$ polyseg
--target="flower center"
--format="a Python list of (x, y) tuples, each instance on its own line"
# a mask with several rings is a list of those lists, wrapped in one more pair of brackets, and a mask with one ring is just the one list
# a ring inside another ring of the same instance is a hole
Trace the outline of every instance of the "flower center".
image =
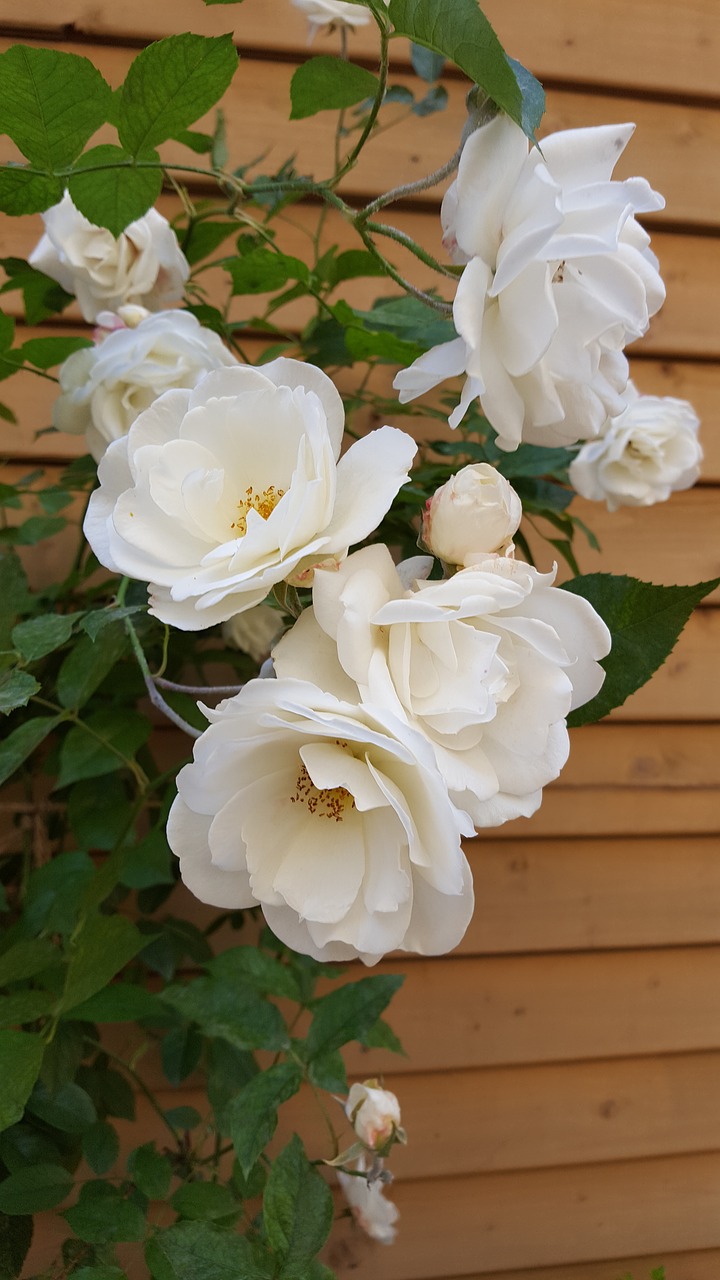
[(244, 536), (247, 529), (247, 514), (251, 509), (257, 512), (266, 521), (285, 493), (284, 489), (276, 489), (275, 485), (271, 485), (257, 494), (252, 485), (245, 490), (245, 495), (237, 504), (239, 514), (230, 527), (236, 531), (238, 536)]
[(340, 822), (344, 820), (346, 810), (355, 807), (354, 796), (343, 787), (319, 789), (313, 782), (303, 763), (295, 783), (295, 794), (290, 796), (291, 803), (304, 804), (311, 815)]

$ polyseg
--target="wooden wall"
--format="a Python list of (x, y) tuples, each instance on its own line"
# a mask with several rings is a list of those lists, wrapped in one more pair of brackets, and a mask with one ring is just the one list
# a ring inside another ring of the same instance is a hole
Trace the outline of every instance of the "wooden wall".
[[(456, 955), (438, 960), (402, 960), (408, 976), (392, 1020), (410, 1055), (382, 1063), (402, 1102), (410, 1143), (394, 1160), (401, 1230), (395, 1247), (370, 1246), (351, 1230), (343, 1231), (327, 1260), (347, 1280), (619, 1280), (627, 1271), (648, 1280), (651, 1267), (665, 1262), (668, 1280), (718, 1280), (720, 1269), (720, 687), (717, 674), (720, 611), (712, 600), (690, 621), (675, 654), (656, 678), (604, 724), (574, 733), (570, 763), (537, 814), (474, 842), (470, 851), (479, 900), (475, 919)], [(701, 413), (707, 464), (699, 487), (651, 510), (608, 514), (596, 505), (577, 506), (599, 532), (604, 554), (581, 552), (583, 567), (632, 572), (662, 582), (687, 582), (720, 573), (720, 240), (720, 6), (716, 0), (543, 0), (486, 0), (485, 7), (506, 46), (547, 83), (549, 129), (632, 119), (639, 125), (621, 171), (643, 173), (668, 197), (665, 211), (648, 220), (668, 288), (668, 302), (646, 338), (633, 349), (633, 373), (641, 390), (691, 398)], [(20, 36), (91, 54), (113, 85), (120, 82), (133, 50), (152, 38), (187, 29), (213, 35), (234, 26), (244, 59), (226, 104), (231, 153), (238, 164), (272, 143), (274, 161), (295, 153), (299, 169), (329, 164), (331, 116), (288, 124), (288, 82), (306, 52), (304, 19), (284, 0), (247, 0), (238, 8), (204, 7), (200, 0), (0, 0), (2, 48)], [(343, 184), (347, 198), (365, 197), (436, 168), (454, 148), (463, 117), (464, 82), (449, 75), (450, 108), (415, 131), (389, 130)], [(2, 398), (15, 406), (22, 426), (0, 425), (0, 446), (11, 474), (41, 458), (51, 467), (77, 450), (70, 438), (33, 435), (48, 422), (49, 385), (29, 377), (4, 384)], [(435, 191), (396, 214), (429, 248), (440, 249)], [(39, 233), (39, 219), (4, 221), (2, 254), (27, 254)], [(352, 38), (352, 49), (372, 66), (376, 42), (369, 27)], [(289, 253), (302, 243), (302, 232), (287, 225), (281, 242)], [(394, 83), (411, 74), (405, 46), (398, 50)], [(353, 284), (352, 300), (369, 302), (375, 281)], [(292, 213), (301, 228), (317, 215), (311, 207)], [(333, 51), (338, 38), (319, 38), (314, 51)], [(309, 1121), (297, 1107), (291, 1119), (307, 1133)], [(328, 235), (344, 242), (348, 231), (331, 223)], [(153, 1121), (141, 1112), (142, 1135), (150, 1134)], [(53, 1232), (49, 1223), (43, 1245), (49, 1258)], [(35, 572), (52, 573), (52, 555)]]

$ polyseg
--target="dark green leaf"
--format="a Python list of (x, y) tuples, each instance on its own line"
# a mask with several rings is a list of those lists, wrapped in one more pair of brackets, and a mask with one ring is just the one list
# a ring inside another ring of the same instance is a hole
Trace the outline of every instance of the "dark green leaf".
[(193, 130), (181, 130), (176, 135), (174, 140), (186, 146), (197, 154), (210, 154), (213, 146), (213, 139), (212, 135)]
[(3, 353), (9, 350), (14, 340), (15, 324), (13, 318), (0, 312), (0, 349)]
[(31, 1214), (53, 1208), (67, 1196), (73, 1185), (73, 1177), (67, 1170), (57, 1164), (39, 1164), (18, 1170), (0, 1184), (0, 1212), (15, 1215)]
[(403, 1056), (408, 1056), (399, 1039), (391, 1028), (381, 1017), (377, 1022), (362, 1039), (363, 1046), (369, 1049), (385, 1049)]
[(297, 1092), (302, 1082), (302, 1073), (299, 1067), (290, 1061), (276, 1064), (257, 1074), (237, 1095), (229, 1104), (227, 1111), (230, 1131), (238, 1162), (246, 1178), (276, 1130), (278, 1107)]
[(125, 1198), (120, 1190), (105, 1182), (95, 1181), (82, 1186), (78, 1203), (62, 1215), (79, 1238), (90, 1243), (102, 1244), (120, 1242), (143, 1241), (146, 1231), (145, 1215), (138, 1206)]
[(127, 1079), (112, 1067), (92, 1068), (81, 1066), (77, 1073), (77, 1080), (88, 1093), (97, 1108), (105, 1114), (122, 1119), (135, 1120), (135, 1095)]
[(101, 645), (94, 645), (89, 636), (82, 638), (65, 659), (59, 672), (57, 684), (57, 697), (62, 706), (69, 708), (82, 706), (108, 675), (127, 648), (127, 638), (121, 624), (116, 623), (107, 628)]
[(241, 1049), (262, 1048), (276, 1051), (287, 1046), (288, 1041), (286, 1028), (278, 1009), (249, 988), (211, 978), (198, 978), (184, 987), (176, 986), (163, 991), (162, 998), (185, 1017), (197, 1023), (206, 1035), (220, 1037)]
[(66, 983), (59, 1007), (64, 1014), (86, 1001), (107, 985), (117, 972), (137, 954), (145, 944), (146, 939), (132, 923), (123, 916), (108, 916), (94, 915), (86, 920), (81, 930), (76, 934), (68, 968)]
[(445, 65), (445, 58), (443, 54), (434, 53), (423, 46), (411, 43), (411, 57), (413, 68), (419, 77), (431, 84), (440, 79)]
[(127, 617), (140, 613), (146, 613), (146, 607), (139, 605), (121, 607), (113, 606), (90, 612), (85, 615), (80, 625), (93, 642), (98, 636), (109, 624), (120, 621)]
[(0, 1027), (15, 1027), (33, 1022), (45, 1015), (51, 1010), (55, 1002), (55, 996), (49, 992), (36, 990), (23, 990), (5, 997), (0, 997)]
[(132, 758), (150, 736), (151, 726), (148, 720), (139, 713), (129, 709), (102, 708), (71, 728), (61, 746), (59, 774), (55, 786), (59, 788), (82, 779), (97, 778), (113, 772), (123, 767), (125, 762), (123, 757)]
[[(0, 260), (0, 264), (9, 278), (0, 289), (0, 293), (18, 290), (22, 290), (27, 323), (33, 325), (39, 323), (48, 317), (61, 311), (73, 301), (72, 295), (63, 290), (57, 282), (21, 259), (9, 257)], [(0, 188), (5, 174), (19, 171), (0, 169)], [(59, 183), (60, 193), (57, 197), (58, 201), (62, 195), (62, 184)]]
[(74, 1082), (69, 1082), (52, 1094), (40, 1081), (36, 1086), (27, 1104), (28, 1111), (43, 1120), (52, 1127), (68, 1134), (81, 1134), (97, 1122), (97, 1115), (92, 1100), (87, 1092)]
[(166, 1014), (156, 995), (141, 987), (127, 983), (118, 982), (106, 987), (76, 1006), (72, 1006), (71, 1019), (101, 1024), (131, 1022), (154, 1018), (160, 1022)]
[(73, 1280), (127, 1280), (126, 1273), (119, 1268), (112, 1265), (102, 1265), (83, 1267), (72, 1272), (72, 1276)]
[(190, 1106), (182, 1105), (173, 1108), (167, 1109), (164, 1114), (169, 1123), (176, 1129), (181, 1130), (192, 1130), (202, 1123), (202, 1118), (197, 1110)]
[(55, 367), (63, 362), (75, 351), (93, 346), (92, 340), (80, 337), (48, 337), (42, 338), (30, 339), (15, 351), (16, 356), (24, 361), (44, 370)]
[(422, 352), (422, 348), (401, 338), (390, 332), (371, 332), (364, 329), (349, 327), (345, 333), (345, 341), (348, 350), (355, 360), (361, 361), (370, 360), (375, 358), (395, 364), (404, 364), (417, 358)]
[(253, 1056), (249, 1051), (239, 1050), (222, 1039), (210, 1039), (206, 1049), (208, 1099), (214, 1111), (217, 1126), (224, 1135), (230, 1132), (230, 1107), (240, 1089), (257, 1075), (258, 1069)]
[(128, 828), (128, 823), (133, 811), (122, 780), (109, 775), (102, 784), (103, 804), (98, 804), (98, 784), (92, 780), (82, 780), (75, 784), (69, 794), (67, 804), (68, 821), (78, 843), (88, 849), (110, 850), (116, 845)]
[(153, 1143), (147, 1143), (134, 1150), (128, 1157), (128, 1170), (137, 1188), (150, 1199), (165, 1200), (172, 1180), (172, 1167), (169, 1160), (157, 1151)]
[[(37, 496), (44, 510), (49, 514), (54, 514), (66, 508), (72, 501), (72, 495), (56, 486), (51, 486), (38, 492)], [(75, 614), (71, 615), (76, 621), (80, 615)]]
[(122, 89), (118, 125), (120, 143), (135, 156), (172, 137), (199, 119), (218, 101), (230, 84), (237, 66), (237, 54), (230, 35), (215, 37), (184, 34), (171, 36), (147, 46), (132, 62)]
[(178, 1085), (196, 1069), (200, 1061), (204, 1044), (202, 1036), (191, 1027), (183, 1026), (172, 1029), (162, 1040), (161, 1056), (164, 1073), (171, 1084)]
[(292, 107), (290, 119), (303, 119), (327, 109), (344, 109), (376, 94), (378, 87), (377, 77), (365, 69), (343, 59), (323, 55), (311, 58), (299, 66), (293, 75), (290, 88)]
[(0, 1032), (0, 1078), (3, 1082), (0, 1094), (0, 1130), (5, 1130), (22, 1118), (24, 1107), (36, 1082), (42, 1062), (44, 1045), (40, 1037), (20, 1031), (5, 1030)]
[(465, 73), (532, 138), (544, 109), (544, 95), (538, 82), (526, 71), (520, 80), (507, 57), (490, 23), (478, 6), (477, 0), (458, 0), (440, 5), (434, 0), (390, 0), (389, 15), (397, 34), (405, 35), (418, 44), (453, 61)]
[(16, 528), (9, 528), (2, 531), (5, 536), (4, 540), (13, 544), (23, 546), (33, 546), (40, 542), (53, 536), (62, 530), (67, 522), (63, 517), (32, 516)]
[(259, 1268), (249, 1242), (242, 1236), (215, 1228), (210, 1223), (197, 1221), (178, 1222), (167, 1230), (157, 1232), (146, 1248), (146, 1260), (153, 1280), (269, 1280), (269, 1271)]
[(25, 904), (25, 916), (27, 927), (36, 932), (59, 933), (67, 936), (75, 927), (82, 893), (95, 874), (93, 862), (85, 852), (75, 850), (56, 855), (53, 859), (32, 872), (26, 893)]
[(521, 444), (513, 454), (499, 454), (495, 464), (500, 472), (512, 482), (517, 477), (538, 477), (552, 475), (564, 475), (574, 456), (574, 450), (559, 448), (551, 448), (526, 444)]
[(31, 1216), (15, 1217), (0, 1215), (0, 1275), (5, 1280), (12, 1280), (20, 1275), (32, 1241), (33, 1231), (33, 1221)]
[(353, 1040), (362, 1038), (374, 1025), (389, 1002), (404, 980), (403, 975), (377, 975), (346, 984), (313, 1003), (314, 1016), (306, 1041), (307, 1060), (330, 1053)]
[(82, 1139), (82, 1151), (87, 1162), (96, 1174), (100, 1175), (108, 1172), (118, 1158), (119, 1152), (119, 1138), (114, 1128), (105, 1121), (100, 1121), (83, 1132)]
[(232, 982), (247, 983), (263, 994), (269, 994), (299, 1002), (302, 1002), (302, 994), (296, 978), (289, 967), (255, 946), (238, 946), (223, 952), (208, 963), (207, 968), (216, 976)]
[(26, 706), (30, 699), (40, 690), (41, 686), (33, 676), (26, 672), (18, 670), (4, 671), (0, 676), (0, 713), (7, 715), (13, 710), (20, 707)]
[[(38, 1163), (61, 1164), (62, 1160), (59, 1149), (47, 1136), (32, 1125), (19, 1123), (4, 1132), (0, 1137), (0, 1158), (10, 1173)], [(3, 1270), (0, 1266), (0, 1276)]]
[(172, 1206), (181, 1217), (193, 1220), (213, 1220), (226, 1218), (239, 1210), (239, 1205), (226, 1185), (208, 1182), (192, 1182), (179, 1187), (171, 1199)]
[(134, 847), (127, 850), (123, 863), (121, 882), (129, 888), (142, 889), (159, 885), (172, 885), (175, 881), (173, 870), (176, 862), (169, 848), (163, 827), (157, 827)]
[(28, 160), (39, 167), (50, 171), (72, 162), (98, 127), (105, 122), (110, 105), (111, 90), (99, 72), (87, 58), (53, 49), (15, 45), (0, 56), (0, 131), (8, 134)]
[(238, 224), (234, 222), (208, 221), (194, 222), (182, 242), (183, 251), (189, 263), (193, 265), (214, 253), (224, 241), (238, 229)]
[(346, 1093), (348, 1088), (347, 1074), (341, 1053), (337, 1050), (314, 1058), (309, 1066), (309, 1075), (313, 1084), (331, 1093)]
[(74, 621), (72, 616), (52, 613), (19, 623), (12, 631), (12, 643), (26, 661), (35, 661), (45, 656), (66, 643), (72, 633)]
[(46, 716), (31, 719), (13, 731), (0, 746), (0, 784), (6, 781), (21, 765), (60, 722), (61, 716)]
[(274, 291), (280, 288), (291, 279), (307, 280), (308, 270), (304, 263), (299, 259), (263, 248), (258, 248), (240, 258), (234, 258), (227, 261), (226, 266), (231, 275), (233, 283), (232, 295), (254, 294)]
[(452, 321), (443, 318), (427, 304), (416, 298), (406, 297), (377, 299), (371, 310), (366, 312), (348, 309), (344, 320), (343, 304), (333, 308), (341, 322), (353, 324), (359, 320), (368, 328), (374, 331), (387, 330), (409, 342), (417, 342), (426, 350), (431, 346), (453, 339), (456, 335)]
[[(162, 188), (162, 172), (160, 168), (135, 168), (132, 156), (121, 148), (105, 143), (83, 154), (68, 182), (69, 191), (77, 208), (95, 225), (107, 228), (114, 236), (118, 236), (133, 222), (142, 217), (157, 199)], [(158, 161), (157, 152), (148, 148), (137, 159), (144, 161)], [(99, 169), (95, 166), (113, 166)]]
[(706, 596), (720, 585), (720, 578), (688, 586), (658, 586), (626, 576), (596, 573), (577, 577), (573, 581), (563, 584), (563, 588), (588, 600), (604, 620), (612, 635), (612, 651), (601, 663), (606, 673), (605, 682), (596, 697), (570, 714), (567, 724), (572, 727), (597, 721), (625, 702), (628, 696), (642, 686), (668, 657), (694, 608)]
[(363, 277), (369, 277), (384, 276), (384, 270), (382, 266), (374, 256), (366, 250), (355, 249), (342, 252), (333, 259), (328, 274), (328, 281), (334, 286), (343, 281)]
[(57, 1093), (64, 1085), (74, 1082), (78, 1070), (88, 1048), (84, 1033), (86, 1029), (79, 1023), (60, 1023), (55, 1027), (55, 1031), (45, 1050), (40, 1079), (51, 1094)]
[(295, 1134), (291, 1141), (274, 1161), (263, 1196), (263, 1211), (265, 1228), (270, 1245), (281, 1260), (278, 1276), (299, 1280), (306, 1273), (305, 1269), (322, 1247), (329, 1233), (333, 1216), (333, 1203), (329, 1188), (314, 1168), (309, 1164), (299, 1137)]
[(25, 939), (18, 942), (0, 956), (0, 986), (4, 987), (14, 982), (28, 979), (49, 968), (63, 963), (61, 953), (48, 939)]

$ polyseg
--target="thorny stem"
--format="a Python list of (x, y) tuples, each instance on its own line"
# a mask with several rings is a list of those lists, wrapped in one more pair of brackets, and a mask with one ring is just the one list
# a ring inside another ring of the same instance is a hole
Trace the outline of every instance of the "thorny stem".
[(399, 273), (377, 249), (368, 230), (364, 226), (356, 224), (356, 228), (368, 250), (383, 266), (388, 275), (398, 283), (403, 289), (444, 314), (452, 314), (452, 304), (439, 299), (415, 286)]
[(442, 264), (408, 235), (397, 228), (385, 223), (367, 222), (367, 229), (375, 234), (385, 236), (399, 243), (426, 265), (441, 274), (457, 280), (457, 271)]
[(455, 172), (458, 167), (462, 150), (462, 145), (451, 158), (437, 170), (423, 178), (409, 183), (403, 184), (377, 197), (361, 210), (357, 217), (357, 221), (364, 221), (386, 206), (399, 200), (429, 189), (437, 185)]
[(382, 24), (378, 22), (380, 33), (380, 63), (377, 90), (370, 110), (359, 138), (332, 180), (333, 188), (355, 166), (361, 152), (373, 129), (385, 96), (387, 85), (389, 56), (389, 36)]
[(170, 691), (181, 692), (196, 696), (219, 694), (230, 695), (238, 693), (243, 689), (244, 685), (218, 685), (214, 686), (194, 685), (188, 685), (171, 681), (159, 676), (152, 677), (155, 684)]
[(179, 728), (189, 736), (196, 739), (201, 736), (202, 731), (192, 726), (170, 707), (157, 688), (135, 630), (130, 618), (125, 618), (124, 623), (126, 632), (130, 640), (136, 659), (141, 670), (148, 695), (152, 704), (172, 723)]

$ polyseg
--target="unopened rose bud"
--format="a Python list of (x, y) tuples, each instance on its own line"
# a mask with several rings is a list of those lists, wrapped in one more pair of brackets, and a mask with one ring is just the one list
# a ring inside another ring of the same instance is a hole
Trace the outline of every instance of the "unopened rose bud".
[(380, 1153), (385, 1152), (394, 1141), (405, 1141), (405, 1136), (401, 1126), (400, 1106), (397, 1097), (391, 1092), (379, 1087), (374, 1079), (361, 1084), (357, 1083), (352, 1085), (344, 1107), (346, 1115), (352, 1124), (358, 1138), (369, 1150)]
[(487, 554), (510, 554), (513, 550), (512, 538), (522, 519), (522, 507), (519, 497), (505, 478), (492, 465), (481, 463), (464, 467), (428, 500), (422, 522), (422, 539), (426, 547), (445, 564), (468, 567)]

